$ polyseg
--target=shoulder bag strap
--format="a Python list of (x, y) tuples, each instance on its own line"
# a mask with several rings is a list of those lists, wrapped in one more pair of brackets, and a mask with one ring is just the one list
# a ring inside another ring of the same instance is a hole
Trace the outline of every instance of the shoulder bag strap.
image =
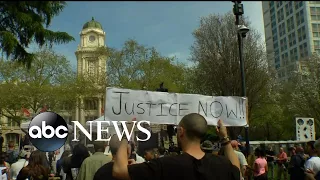
[(25, 165), (27, 161), (26, 159), (24, 163), (23, 166), (24, 167), (26, 167), (26, 165)]

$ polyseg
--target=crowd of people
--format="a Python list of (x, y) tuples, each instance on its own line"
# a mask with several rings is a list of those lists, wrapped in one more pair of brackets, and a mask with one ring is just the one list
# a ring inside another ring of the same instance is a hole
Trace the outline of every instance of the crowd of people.
[(29, 179), (38, 180), (46, 180), (49, 178), (51, 171), (50, 173), (51, 168), (46, 153), (36, 150), (31, 153), (22, 149), (19, 151), (15, 150), (14, 143), (10, 141), (8, 145), (8, 150), (5, 152), (1, 152), (0, 160), (1, 180), (17, 180), (15, 179), (24, 180)]
[(313, 141), (307, 142), (305, 148), (300, 145), (291, 147), (288, 149), (288, 153), (285, 152), (284, 148), (280, 147), (279, 154), (276, 155), (272, 147), (270, 145), (264, 154), (264, 157), (266, 157), (268, 168), (270, 171), (270, 178), (273, 179), (275, 178), (275, 170), (277, 166), (277, 170), (276, 174), (278, 179), (285, 178), (283, 179), (288, 179), (288, 175), (290, 180), (300, 180), (309, 179), (313, 180), (316, 179), (320, 179), (320, 159), (319, 157), (320, 153), (320, 149), (319, 141)]
[[(183, 117), (178, 126), (176, 135), (177, 137), (178, 147), (170, 146), (169, 150), (163, 147), (153, 148), (147, 148), (139, 154), (136, 152), (137, 148), (135, 142), (129, 141), (124, 137), (120, 141), (116, 135), (112, 136), (108, 144), (104, 142), (93, 142), (93, 150), (80, 143), (71, 148), (67, 148), (57, 160), (53, 169), (53, 163), (54, 152), (47, 153), (36, 150), (31, 152), (27, 151), (22, 148), (19, 152), (15, 150), (14, 143), (10, 141), (8, 150), (0, 155), (0, 169), (2, 173), (1, 180), (46, 180), (54, 177), (63, 180), (130, 180), (163, 179), (168, 180), (172, 179), (209, 180), (238, 180), (249, 179), (259, 180), (274, 179), (276, 174), (278, 179), (284, 178), (285, 180), (289, 177), (292, 180), (319, 179), (320, 169), (320, 159), (318, 156), (320, 152), (320, 143), (312, 141), (307, 143), (305, 149), (301, 146), (292, 147), (288, 149), (288, 155), (283, 148), (279, 148), (279, 154), (276, 155), (272, 147), (264, 148), (256, 148), (253, 153), (247, 157), (245, 156), (246, 152), (245, 146), (236, 140), (231, 140), (228, 136), (226, 128), (221, 120), (218, 122), (217, 133), (220, 138), (220, 151), (216, 152), (211, 141), (202, 139), (207, 131), (207, 122), (204, 117), (196, 113), (192, 113)], [(105, 154), (106, 147), (112, 154)], [(132, 125), (128, 122), (128, 130), (130, 131)], [(277, 169), (276, 173), (273, 172)]]

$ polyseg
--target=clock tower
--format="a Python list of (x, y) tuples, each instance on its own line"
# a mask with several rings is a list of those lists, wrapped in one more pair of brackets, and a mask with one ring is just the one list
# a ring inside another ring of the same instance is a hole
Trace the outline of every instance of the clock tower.
[[(100, 53), (99, 49), (105, 47), (105, 38), (106, 34), (103, 30), (101, 24), (93, 18), (92, 20), (84, 24), (82, 29), (80, 33), (80, 43), (75, 53), (77, 60), (77, 72), (78, 76), (82, 75), (87, 76), (87, 75), (95, 77), (106, 77), (106, 57), (104, 53)], [(96, 95), (93, 97), (84, 97), (80, 98), (78, 103), (82, 105), (76, 108), (76, 113), (75, 119), (85, 126), (86, 121), (91, 121), (97, 119), (103, 115), (104, 104), (104, 100), (103, 95)], [(100, 88), (97, 84), (97, 88)]]
[(89, 74), (89, 75), (100, 76), (104, 76), (106, 71), (106, 57), (101, 55), (100, 56), (97, 52), (98, 48), (105, 47), (105, 32), (104, 32), (100, 23), (96, 21), (95, 21), (93, 17), (92, 20), (84, 24), (84, 25), (81, 32), (80, 33), (80, 44), (79, 44), (76, 52), (75, 53), (77, 60), (77, 71), (78, 75)]

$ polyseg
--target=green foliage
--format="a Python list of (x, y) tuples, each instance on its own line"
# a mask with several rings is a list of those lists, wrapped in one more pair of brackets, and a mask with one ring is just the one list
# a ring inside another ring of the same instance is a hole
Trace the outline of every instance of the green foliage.
[(203, 140), (218, 141), (220, 140), (218, 135), (216, 133), (216, 127), (212, 126), (209, 126), (208, 130), (204, 138), (203, 139)]
[(0, 88), (1, 95), (0, 96), (0, 104), (1, 114), (11, 119), (13, 119), (19, 122), (25, 118), (21, 112), (21, 108), (25, 108), (31, 110), (31, 113), (37, 114), (45, 106), (49, 109), (55, 111), (60, 110), (61, 106), (67, 102), (76, 102), (78, 93), (71, 88), (74, 83), (70, 81), (68, 77), (76, 74), (72, 70), (69, 62), (65, 57), (55, 53), (50, 49), (43, 49), (35, 53), (35, 58), (31, 64), (30, 69), (27, 69), (17, 62), (13, 61), (3, 60), (0, 61), (0, 77), (1, 81)]
[(124, 88), (152, 90), (153, 91), (158, 88), (160, 83), (164, 82), (166, 88), (168, 88), (170, 92), (181, 92), (185, 91), (185, 78), (186, 80), (185, 72), (186, 68), (183, 64), (175, 63), (173, 58), (164, 57), (159, 54), (154, 48), (148, 48), (144, 46), (140, 45), (134, 40), (127, 40), (121, 50), (110, 49), (109, 54), (107, 70), (109, 86), (120, 87)]
[[(200, 94), (222, 96), (241, 96), (241, 82), (237, 33), (237, 28), (234, 24), (235, 17), (231, 12), (224, 15), (210, 15), (206, 17), (202, 17), (200, 21), (200, 25), (193, 33), (195, 41), (191, 49), (192, 61), (197, 64), (191, 71), (192, 76), (188, 78), (193, 82), (189, 86), (193, 87), (195, 92)], [(265, 122), (265, 118), (263, 114), (259, 114), (260, 117), (252, 117), (255, 112), (260, 110), (264, 103), (268, 103), (268, 97), (274, 85), (274, 79), (272, 75), (268, 70), (266, 55), (260, 34), (251, 27), (246, 17), (242, 23), (251, 28), (244, 40), (244, 54), (246, 81), (246, 89), (248, 100), (249, 124), (262, 121)], [(231, 137), (234, 138), (242, 131), (238, 128), (229, 128)]]
[(26, 64), (30, 68), (31, 63), (35, 56), (35, 54), (27, 52), (26, 49), (31, 43), (35, 43), (41, 47), (46, 44), (50, 45), (50, 46), (54, 43), (60, 44), (69, 42), (75, 39), (66, 32), (55, 32), (48, 29), (49, 26), (53, 17), (58, 15), (62, 11), (66, 4), (64, 1), (0, 1), (0, 47), (5, 54), (13, 59)]
[(320, 122), (319, 124), (320, 114), (320, 58), (318, 55), (314, 55), (306, 59), (301, 60), (299, 70), (295, 72), (294, 77), (290, 82), (284, 84), (283, 89), (283, 100), (282, 100), (285, 110), (287, 117), (293, 121), (295, 117), (310, 117), (315, 119), (315, 122), (317, 134), (319, 134)]
[(264, 103), (255, 108), (255, 110), (252, 114), (250, 126), (250, 132), (254, 135), (253, 138), (260, 140), (282, 140), (289, 139), (293, 140), (293, 135), (295, 132), (293, 125), (292, 119), (288, 118), (287, 114), (285, 112), (284, 104), (288, 102), (283, 102), (284, 95), (281, 89), (281, 86), (277, 85), (272, 89), (269, 94), (265, 97), (266, 99)]
[(311, 57), (302, 61), (301, 62), (301, 71), (297, 74), (295, 83), (295, 87), (291, 97), (294, 103), (290, 103), (289, 109), (292, 111), (296, 111), (298, 115), (302, 115), (312, 117), (319, 119), (320, 117), (320, 58), (317, 54)]

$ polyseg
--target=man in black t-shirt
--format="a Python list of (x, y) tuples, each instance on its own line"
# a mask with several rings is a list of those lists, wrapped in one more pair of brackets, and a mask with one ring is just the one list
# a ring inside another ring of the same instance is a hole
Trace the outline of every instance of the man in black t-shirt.
[[(200, 143), (202, 138), (206, 134), (207, 128), (207, 122), (204, 117), (196, 113), (191, 113), (182, 118), (177, 129), (177, 135), (178, 145), (180, 146), (184, 153), (180, 155), (155, 159), (145, 163), (129, 165), (128, 164), (126, 153), (126, 148), (127, 140), (123, 138), (115, 159), (112, 172), (114, 177), (121, 179), (134, 180), (145, 180), (149, 179), (168, 180), (174, 179), (195, 180), (240, 180), (239, 161), (230, 144), (230, 140), (227, 136), (227, 132), (221, 121), (218, 122), (217, 132), (225, 149), (225, 154), (229, 159), (222, 156), (216, 156), (212, 154), (206, 154), (201, 150)], [(128, 130), (131, 130), (132, 122), (128, 126)]]
[(274, 164), (275, 160), (274, 156), (275, 158), (275, 153), (272, 148), (272, 146), (269, 146), (267, 151), (266, 152), (267, 161), (268, 165), (268, 171), (272, 172), (270, 173), (271, 175), (271, 179), (274, 179)]

